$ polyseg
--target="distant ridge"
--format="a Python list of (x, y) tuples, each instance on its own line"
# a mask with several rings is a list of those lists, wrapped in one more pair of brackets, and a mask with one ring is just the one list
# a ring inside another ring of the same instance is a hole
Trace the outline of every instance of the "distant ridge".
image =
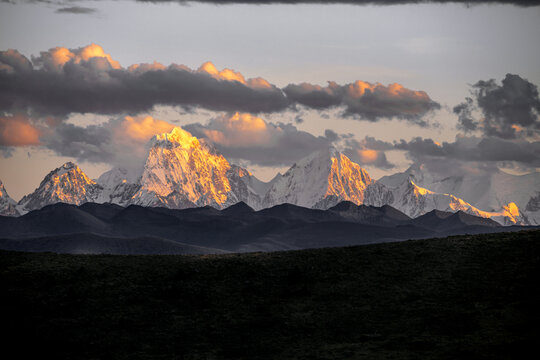
[(147, 207), (132, 205), (124, 208), (113, 204), (86, 203), (79, 206), (61, 203), (46, 206), (19, 217), (0, 216), (0, 249), (31, 251), (75, 252), (84, 248), (91, 252), (119, 254), (202, 253), (291, 250), (296, 249), (343, 246), (436, 237), (459, 234), (485, 233), (522, 230), (530, 227), (504, 227), (494, 221), (461, 212), (452, 213), (435, 210), (414, 219), (387, 205), (381, 207), (357, 205), (351, 202), (342, 202), (327, 210), (312, 209), (290, 204), (282, 204), (258, 211), (241, 202), (222, 210), (207, 206), (198, 208), (178, 209)]

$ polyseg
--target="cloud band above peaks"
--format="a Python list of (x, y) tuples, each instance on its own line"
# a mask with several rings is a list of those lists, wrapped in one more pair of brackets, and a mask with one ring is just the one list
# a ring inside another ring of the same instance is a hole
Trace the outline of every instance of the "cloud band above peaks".
[(281, 112), (299, 105), (312, 109), (321, 110), (336, 107), (343, 109), (342, 116), (363, 120), (376, 121), (382, 118), (393, 118), (402, 119), (421, 126), (428, 125), (423, 116), (441, 107), (423, 91), (410, 90), (399, 84), (385, 85), (360, 81), (342, 85), (331, 82), (325, 87), (305, 83), (288, 85), (284, 89), (280, 89), (263, 78), (246, 78), (240, 73), (231, 69), (218, 69), (210, 62), (205, 63), (195, 70), (183, 65), (173, 64), (166, 66), (157, 62), (149, 64), (135, 64), (125, 68), (98, 45), (93, 44), (75, 49), (56, 47), (29, 59), (15, 50), (0, 51), (0, 111), (5, 114), (26, 113), (35, 116), (49, 116), (64, 117), (72, 113), (121, 114), (136, 114), (149, 111), (156, 105), (180, 106), (186, 108), (202, 108), (215, 111), (261, 113)]

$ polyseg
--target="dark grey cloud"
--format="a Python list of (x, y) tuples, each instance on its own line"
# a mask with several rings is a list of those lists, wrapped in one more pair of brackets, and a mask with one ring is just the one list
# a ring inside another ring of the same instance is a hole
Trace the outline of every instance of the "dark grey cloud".
[(114, 117), (105, 122), (95, 125), (82, 126), (71, 123), (61, 122), (42, 128), (41, 134), (39, 138), (39, 146), (50, 150), (59, 155), (73, 158), (80, 162), (105, 163), (125, 168), (129, 170), (139, 170), (143, 165), (146, 157), (148, 141), (157, 133), (168, 132), (174, 127), (163, 121), (148, 117), (127, 117)]
[(76, 158), (80, 161), (99, 162), (111, 162), (115, 157), (115, 153), (112, 142), (112, 134), (108, 125), (92, 125), (83, 127), (68, 123), (63, 123), (56, 127), (52, 132), (41, 137), (41, 140), (44, 146), (59, 155)]
[(259, 118), (254, 117), (249, 114), (229, 114), (212, 119), (207, 124), (193, 123), (183, 127), (195, 136), (205, 139), (211, 143), (228, 159), (246, 161), (254, 165), (267, 166), (289, 166), (293, 163), (315, 152), (329, 147), (335, 141), (340, 137), (334, 131), (327, 129), (324, 136), (315, 136), (307, 132), (299, 130), (292, 124), (278, 123), (269, 123)]
[(74, 6), (70, 7), (64, 7), (60, 8), (55, 11), (56, 13), (65, 14), (92, 14), (97, 12), (97, 9), (93, 8), (83, 7), (77, 6)]
[(463, 3), (469, 6), (477, 4), (510, 4), (520, 6), (533, 6), (538, 5), (540, 1), (536, 0), (136, 0), (140, 2), (163, 3), (177, 2), (178, 3), (201, 3), (224, 4), (257, 4), (261, 5), (268, 4), (339, 4), (362, 5), (381, 5), (420, 4), (432, 4)]
[(382, 85), (378, 83), (372, 84), (359, 80), (342, 86), (332, 82), (326, 87), (308, 84), (290, 84), (282, 90), (260, 78), (246, 79), (239, 73), (229, 69), (219, 70), (209, 61), (195, 71), (183, 65), (137, 64), (124, 68), (99, 46), (92, 44), (78, 49), (55, 48), (42, 52), (31, 61), (15, 50), (0, 51), (0, 113), (26, 113), (33, 116), (54, 116), (62, 119), (73, 113), (90, 113), (110, 115), (148, 112), (158, 105), (182, 107), (186, 111), (201, 108), (215, 111), (261, 113), (280, 112), (289, 109), (294, 110), (300, 104), (296, 123), (303, 121), (302, 107), (318, 110), (333, 108), (344, 109), (340, 116), (377, 121), (382, 118), (394, 118), (403, 119), (420, 126), (429, 126), (426, 115), (441, 107), (424, 92), (411, 90), (398, 84)]
[[(507, 74), (500, 85), (493, 79), (485, 81), (480, 81), (473, 85), (471, 92), (474, 98), (467, 98), (452, 110), (458, 115), (458, 127), (466, 132), (473, 131), (480, 131), (486, 136), (493, 136), (506, 139), (523, 138), (540, 135), (540, 100), (537, 86), (518, 75)], [(481, 116), (474, 117), (474, 111), (479, 111)]]
[(331, 81), (326, 87), (305, 83), (299, 84), (290, 84), (283, 89), (289, 100), (315, 110), (321, 110), (339, 107), (344, 107), (342, 116), (375, 122), (383, 118), (395, 118), (404, 120), (423, 127), (430, 126), (425, 116), (442, 106), (434, 101), (424, 91), (416, 91), (408, 89), (399, 84), (391, 84), (387, 86), (378, 83), (374, 84), (358, 80), (352, 83), (341, 85)]
[(125, 69), (107, 55), (88, 58), (85, 54), (86, 47), (72, 50), (57, 48), (42, 53), (33, 59), (34, 67), (29, 67), (29, 60), (14, 50), (0, 51), (0, 111), (5, 113), (24, 112), (44, 115), (65, 116), (71, 113), (87, 113), (108, 114), (137, 113), (149, 111), (156, 105), (167, 105), (186, 107), (198, 107), (218, 111), (274, 112), (286, 109), (290, 104), (281, 90), (259, 79), (249, 79), (245, 83), (223, 79), (203, 71), (195, 71), (183, 66), (174, 64), (167, 67), (157, 64), (144, 64)]
[[(219, 5), (240, 4), (266, 5), (277, 4), (338, 4), (363, 5), (378, 5), (382, 6), (387, 5), (414, 4), (435, 4), (462, 3), (468, 6), (479, 4), (507, 4), (526, 7), (529, 6), (536, 6), (540, 4), (540, 0), (133, 0), (139, 2), (143, 2), (159, 4), (160, 3), (177, 3), (181, 4), (192, 3), (207, 3)], [(64, 3), (63, 1), (45, 0), (26, 0), (26, 2), (37, 3), (42, 2), (47, 3), (60, 4)], [(15, 3), (15, 0), (0, 0), (2, 2)], [(71, 0), (74, 2), (78, 0)]]
[(516, 162), (526, 165), (530, 168), (540, 167), (540, 142), (530, 142), (522, 140), (508, 140), (495, 137), (484, 138), (472, 137), (457, 137), (455, 142), (449, 142), (437, 143), (431, 139), (425, 139), (418, 137), (409, 141), (401, 140), (395, 143), (395, 148), (401, 150), (407, 151), (410, 157), (421, 162), (425, 162), (431, 159), (435, 161), (458, 160), (461, 162)]
[(329, 141), (334, 142), (338, 140), (339, 138), (339, 134), (334, 131), (330, 129), (326, 129), (324, 135), (325, 133), (325, 136)]
[(0, 51), (0, 72), (11, 73), (20, 73), (22, 74), (31, 72), (33, 69), (32, 63), (23, 55), (16, 50), (12, 49), (9, 49), (5, 51)]

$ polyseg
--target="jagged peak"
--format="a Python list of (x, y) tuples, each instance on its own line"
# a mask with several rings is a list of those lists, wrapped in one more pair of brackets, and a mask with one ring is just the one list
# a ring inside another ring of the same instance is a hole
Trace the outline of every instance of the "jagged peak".
[(50, 172), (49, 175), (55, 175), (53, 174), (61, 175), (67, 172), (74, 171), (78, 172), (82, 172), (78, 165), (71, 161), (69, 161), (55, 169)]
[(70, 161), (69, 161), (65, 163), (59, 168), (67, 169), (76, 168), (78, 168), (77, 164), (74, 163)]
[(99, 184), (103, 186), (115, 186), (121, 183), (134, 183), (138, 180), (138, 175), (132, 171), (131, 172), (125, 168), (121, 167), (114, 167), (100, 175), (95, 181)]
[(412, 189), (422, 195), (431, 194), (435, 194), (434, 192), (425, 188), (419, 186), (410, 178), (408, 178), (408, 179), (404, 184), (407, 189)]
[(416, 162), (414, 163), (412, 163), (406, 171), (405, 169), (405, 173), (410, 174), (412, 174), (416, 172), (421, 172), (425, 170), (425, 164)]
[(0, 178), (0, 198), (10, 198)]
[(57, 182), (53, 179), (61, 178), (68, 173), (73, 174), (73, 176), (82, 177), (83, 181), (89, 184), (96, 184), (96, 182), (91, 179), (80, 169), (78, 165), (70, 161), (68, 161), (59, 167), (55, 169), (48, 173), (42, 181), (39, 187), (41, 187), (48, 183), (52, 181)]
[[(354, 164), (359, 165), (353, 161), (343, 153), (339, 151), (336, 147), (331, 145), (320, 150), (316, 151), (312, 153), (306, 157), (293, 164), (292, 168), (301, 167), (309, 163), (316, 161), (332, 163), (332, 161), (337, 161), (339, 165), (343, 163), (350, 164)], [(367, 173), (365, 169), (361, 168), (363, 172)]]
[(292, 167), (300, 167), (308, 163), (315, 161), (321, 160), (326, 161), (330, 161), (333, 156), (334, 158), (335, 152), (335, 148), (331, 147), (328, 147), (314, 152), (294, 163)]
[(504, 210), (514, 217), (518, 217), (521, 215), (518, 206), (513, 202), (511, 202), (504, 206), (503, 205), (503, 210)]
[(183, 148), (195, 148), (201, 145), (200, 141), (194, 136), (190, 133), (180, 127), (175, 127), (168, 133), (164, 133), (158, 134), (153, 137), (151, 141), (152, 146), (159, 145), (167, 145), (180, 146)]

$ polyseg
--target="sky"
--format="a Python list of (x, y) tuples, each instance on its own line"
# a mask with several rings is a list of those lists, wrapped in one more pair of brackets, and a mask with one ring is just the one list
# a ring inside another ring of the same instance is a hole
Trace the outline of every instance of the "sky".
[(135, 173), (142, 167), (147, 141), (155, 134), (179, 126), (210, 142), (232, 162), (245, 166), (265, 182), (308, 154), (333, 144), (366, 169), (375, 178), (404, 170), (414, 162), (422, 162), (441, 175), (502, 171), (519, 174), (540, 171), (540, 101), (537, 87), (540, 83), (540, 7), (535, 0), (522, 7), (507, 1), (484, 4), (393, 1), (399, 5), (382, 6), (316, 2), (257, 4), (236, 3), (218, 6), (211, 1), (185, 2), (124, 1), (45, 1), (0, 2), (0, 178), (11, 196), (17, 200), (34, 190), (47, 173), (67, 161), (75, 161), (92, 179), (114, 166), (123, 166)]

